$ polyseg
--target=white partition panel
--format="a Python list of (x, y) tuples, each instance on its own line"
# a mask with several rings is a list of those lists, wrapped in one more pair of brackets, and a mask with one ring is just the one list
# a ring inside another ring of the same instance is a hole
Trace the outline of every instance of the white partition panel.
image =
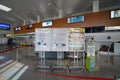
[(35, 50), (38, 51), (84, 51), (85, 49), (85, 42), (84, 33), (84, 29), (82, 28), (39, 28), (35, 30)]
[(35, 29), (35, 50), (38, 51), (51, 51), (51, 28), (39, 28)]

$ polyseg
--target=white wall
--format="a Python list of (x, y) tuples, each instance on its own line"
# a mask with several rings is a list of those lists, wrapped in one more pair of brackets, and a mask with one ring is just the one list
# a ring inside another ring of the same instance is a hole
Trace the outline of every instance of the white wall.
[(10, 34), (14, 32), (10, 31), (0, 30), (0, 34)]
[[(89, 36), (94, 37), (94, 40), (97, 41), (98, 41), (102, 42), (100, 41), (105, 42), (116, 42), (120, 41), (120, 32), (107, 32), (103, 33), (85, 33), (85, 37), (91, 37)], [(112, 39), (107, 39), (108, 36), (112, 37), (110, 38)]]
[[(93, 37), (94, 37), (94, 39), (96, 42), (96, 51), (99, 50), (102, 45), (110, 46), (113, 42), (117, 42), (120, 41), (120, 32), (106, 32), (104, 33), (85, 33), (85, 38), (88, 38), (86, 39)], [(111, 39), (107, 39), (108, 36), (111, 36)]]

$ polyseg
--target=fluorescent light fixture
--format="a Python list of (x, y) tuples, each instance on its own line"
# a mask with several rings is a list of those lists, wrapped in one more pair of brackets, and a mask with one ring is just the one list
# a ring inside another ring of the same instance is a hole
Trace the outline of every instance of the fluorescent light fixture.
[(12, 9), (8, 7), (1, 4), (0, 5), (0, 10), (2, 10), (8, 12), (11, 10), (12, 10)]

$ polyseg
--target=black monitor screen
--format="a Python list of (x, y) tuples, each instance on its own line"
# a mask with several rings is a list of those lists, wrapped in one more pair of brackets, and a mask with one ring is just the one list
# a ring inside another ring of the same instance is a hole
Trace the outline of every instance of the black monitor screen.
[(105, 26), (94, 26), (96, 27), (92, 27), (92, 33), (103, 32), (104, 32), (105, 28)]
[(92, 28), (90, 27), (86, 27), (85, 29), (85, 33), (91, 33)]

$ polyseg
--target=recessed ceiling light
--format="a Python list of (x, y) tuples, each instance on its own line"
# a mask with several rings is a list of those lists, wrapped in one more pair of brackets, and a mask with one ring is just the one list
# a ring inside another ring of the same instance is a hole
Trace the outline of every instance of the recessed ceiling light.
[(8, 12), (12, 10), (12, 9), (8, 7), (1, 4), (0, 5), (0, 10), (2, 10)]

